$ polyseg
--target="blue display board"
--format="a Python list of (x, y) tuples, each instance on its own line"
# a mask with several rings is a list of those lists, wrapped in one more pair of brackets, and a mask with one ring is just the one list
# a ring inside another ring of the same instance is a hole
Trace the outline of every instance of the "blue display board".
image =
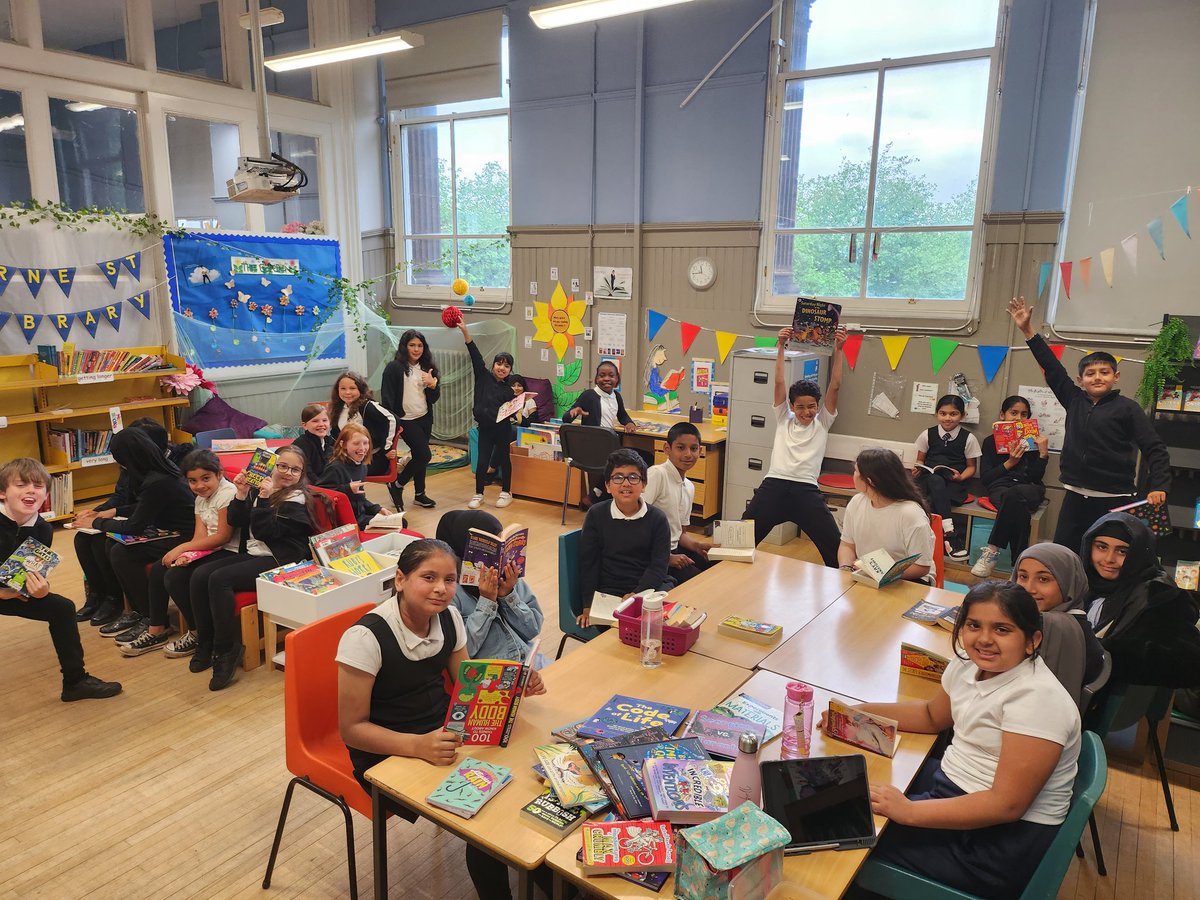
[(326, 237), (254, 236), (223, 233), (189, 233), (182, 236), (166, 235), (163, 240), (169, 288), (181, 350), (203, 368), (269, 364), (345, 358), (345, 342), (341, 308), (331, 310), (330, 285), (341, 273), (338, 241)]

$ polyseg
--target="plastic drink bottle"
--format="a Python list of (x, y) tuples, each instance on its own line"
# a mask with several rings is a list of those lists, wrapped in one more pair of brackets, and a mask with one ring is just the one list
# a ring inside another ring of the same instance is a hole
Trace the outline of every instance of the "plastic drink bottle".
[(643, 598), (641, 609), (641, 663), (644, 668), (655, 668), (662, 664), (663, 601), (661, 595), (653, 595)]
[(807, 757), (810, 751), (814, 700), (812, 687), (800, 682), (788, 682), (786, 689), (781, 754), (784, 758)]

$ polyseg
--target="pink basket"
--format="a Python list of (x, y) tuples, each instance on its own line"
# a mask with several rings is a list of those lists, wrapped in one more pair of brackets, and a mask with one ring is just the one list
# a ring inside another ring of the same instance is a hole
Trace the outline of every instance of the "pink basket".
[[(640, 627), (640, 617), (642, 600), (640, 596), (635, 598), (625, 610), (619, 610), (613, 613), (619, 624), (619, 637), (622, 643), (634, 647), (640, 647), (641, 642)], [(663, 625), (663, 652), (668, 655), (682, 656), (697, 642), (700, 632), (699, 622), (691, 628)]]

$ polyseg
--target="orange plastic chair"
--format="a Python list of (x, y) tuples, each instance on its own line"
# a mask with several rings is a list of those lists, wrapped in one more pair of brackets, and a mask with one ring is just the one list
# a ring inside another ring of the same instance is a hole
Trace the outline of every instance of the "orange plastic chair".
[(338, 722), (338, 673), (335, 659), (339, 642), (345, 631), (375, 607), (368, 603), (326, 617), (288, 633), (285, 639), (287, 665), (285, 671), (285, 732), (287, 769), (294, 775), (287, 787), (262, 887), (269, 887), (294, 790), (299, 784), (340, 808), (345, 818), (350, 895), (353, 900), (358, 897), (353, 824), (350, 810), (354, 809), (371, 820), (372, 805), (369, 797), (355, 778), (348, 752), (340, 737)]
[(941, 516), (934, 514), (930, 514), (930, 522), (935, 541), (933, 556), (934, 565), (935, 587), (944, 589), (945, 545), (944, 533)]

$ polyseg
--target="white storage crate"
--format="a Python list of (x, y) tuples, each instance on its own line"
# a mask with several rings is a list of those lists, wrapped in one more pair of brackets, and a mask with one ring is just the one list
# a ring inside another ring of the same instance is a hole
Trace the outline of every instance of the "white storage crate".
[(315, 595), (284, 584), (278, 584), (260, 577), (256, 585), (259, 610), (281, 625), (296, 627), (315, 621), (328, 615), (366, 603), (379, 603), (392, 595), (396, 568), (395, 559), (372, 553), (373, 558), (383, 567), (381, 571), (358, 579), (346, 573), (322, 567), (322, 572), (333, 577), (340, 582), (341, 586)]

